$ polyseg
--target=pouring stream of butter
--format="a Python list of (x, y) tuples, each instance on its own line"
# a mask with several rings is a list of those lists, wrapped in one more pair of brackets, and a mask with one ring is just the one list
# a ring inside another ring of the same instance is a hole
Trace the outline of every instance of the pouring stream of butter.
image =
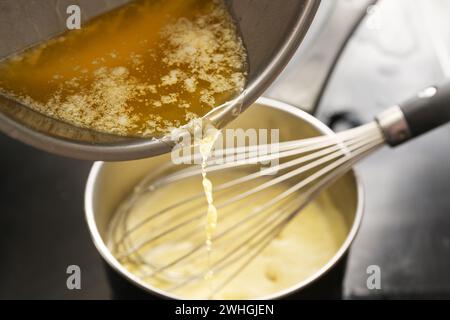
[[(211, 267), (211, 261), (210, 257), (213, 244), (212, 239), (217, 226), (218, 216), (217, 209), (214, 204), (213, 191), (213, 185), (211, 181), (207, 176), (207, 163), (212, 153), (216, 141), (220, 133), (220, 131), (214, 128), (205, 129), (205, 135), (199, 142), (199, 150), (202, 157), (202, 183), (207, 202), (206, 227), (206, 245), (208, 257), (208, 263)], [(212, 291), (213, 270), (210, 267), (209, 270), (205, 277), (208, 281), (209, 279)]]

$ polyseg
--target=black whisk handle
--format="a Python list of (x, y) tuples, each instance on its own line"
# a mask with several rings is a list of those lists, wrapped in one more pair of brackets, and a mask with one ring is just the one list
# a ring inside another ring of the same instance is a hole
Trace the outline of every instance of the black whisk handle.
[(411, 133), (411, 137), (416, 137), (436, 128), (450, 121), (450, 83), (447, 83), (441, 86), (434, 86), (426, 89), (413, 98), (400, 105), (402, 111), (408, 124)]
[(433, 86), (426, 89), (421, 92), (414, 97), (399, 105), (391, 108), (380, 114), (376, 119), (380, 126), (385, 136), (387, 143), (392, 146), (398, 145), (412, 138), (414, 138), (434, 129), (450, 121), (450, 82), (440, 86)]

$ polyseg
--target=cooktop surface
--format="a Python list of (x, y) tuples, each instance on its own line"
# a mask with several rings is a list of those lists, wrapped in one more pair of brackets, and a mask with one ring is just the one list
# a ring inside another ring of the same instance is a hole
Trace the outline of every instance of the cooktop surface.
[[(364, 223), (350, 252), (344, 287), (344, 298), (450, 298), (450, 176), (450, 125), (395, 150), (385, 148), (359, 165), (357, 169), (366, 188)], [(0, 224), (2, 228), (0, 235), (0, 299), (109, 299), (111, 294), (101, 260), (91, 241), (84, 218), (83, 205), (84, 186), (92, 163), (62, 158), (42, 152), (0, 135)], [(445, 79), (446, 71), (422, 23), (422, 11), (405, 0), (393, 1), (381, 1), (378, 13), (364, 21), (344, 52), (339, 62), (319, 107), (318, 117), (327, 122), (330, 116), (346, 111), (359, 122), (370, 121), (379, 110), (398, 102), (428, 85)], [(66, 284), (68, 265), (77, 265), (81, 267), (82, 290), (68, 290)], [(370, 290), (367, 285), (368, 266), (378, 266), (381, 273), (381, 290)]]

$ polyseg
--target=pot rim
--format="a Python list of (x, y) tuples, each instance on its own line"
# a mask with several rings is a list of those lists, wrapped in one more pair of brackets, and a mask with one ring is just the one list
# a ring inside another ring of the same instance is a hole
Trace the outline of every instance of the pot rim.
[[(155, 294), (161, 298), (179, 300), (182, 298), (166, 292), (158, 288), (145, 283), (120, 264), (112, 254), (101, 237), (97, 227), (93, 205), (94, 201), (94, 192), (97, 179), (100, 172), (106, 162), (95, 162), (89, 174), (86, 186), (84, 199), (85, 203), (85, 218), (87, 222), (91, 237), (95, 246), (102, 257), (114, 270), (124, 278), (145, 291), (151, 294)], [(300, 282), (276, 293), (258, 298), (258, 300), (265, 300), (280, 299), (290, 295), (308, 286), (323, 276), (335, 266), (342, 258), (349, 249), (355, 238), (360, 228), (362, 220), (364, 208), (364, 188), (358, 173), (353, 168), (350, 172), (354, 175), (356, 186), (357, 205), (354, 220), (345, 240), (333, 257), (324, 265), (312, 275)], [(254, 103), (262, 106), (277, 109), (286, 112), (311, 124), (322, 133), (326, 135), (331, 135), (335, 134), (331, 129), (318, 119), (294, 106), (269, 98), (261, 97)]]

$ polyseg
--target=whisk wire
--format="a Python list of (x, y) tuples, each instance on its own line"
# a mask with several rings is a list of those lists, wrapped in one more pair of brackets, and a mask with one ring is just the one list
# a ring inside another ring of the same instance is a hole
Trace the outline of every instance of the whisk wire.
[[(220, 150), (215, 152), (216, 156), (225, 156), (222, 163), (214, 163), (214, 159), (208, 160), (207, 173), (213, 173), (241, 167), (255, 167), (255, 164), (272, 160), (287, 160), (269, 169), (261, 170), (230, 180), (219, 185), (214, 189), (216, 206), (221, 214), (221, 219), (225, 221), (235, 214), (234, 206), (239, 206), (264, 195), (264, 191), (277, 186), (290, 186), (264, 202), (253, 210), (217, 232), (212, 239), (215, 248), (225, 248), (219, 257), (196, 272), (185, 276), (174, 276), (167, 272), (173, 268), (180, 268), (191, 263), (199, 263), (206, 258), (201, 256), (202, 250), (206, 245), (200, 236), (201, 222), (204, 218), (204, 194), (200, 192), (186, 197), (153, 212), (136, 223), (129, 225), (128, 216), (136, 201), (144, 194), (165, 186), (197, 176), (201, 173), (201, 169), (197, 167), (180, 170), (155, 180), (148, 181), (119, 208), (118, 215), (112, 225), (116, 232), (111, 245), (118, 251), (117, 259), (145, 264), (150, 270), (141, 274), (142, 279), (162, 277), (176, 283), (168, 290), (175, 291), (203, 278), (211, 272), (215, 274), (226, 272), (226, 277), (214, 290), (212, 294), (219, 292), (262, 252), (284, 228), (295, 217), (323, 190), (345, 174), (360, 160), (384, 144), (384, 136), (375, 122), (331, 136), (319, 137), (280, 143), (275, 149), (269, 145)], [(191, 241), (189, 248), (177, 256), (162, 264), (156, 263), (146, 255), (140, 254), (144, 249), (160, 242), (167, 237), (164, 243), (176, 243), (180, 241)], [(150, 223), (153, 227), (154, 233), (140, 241), (134, 238), (136, 233)], [(235, 155), (246, 155), (247, 161), (235, 162)], [(153, 222), (162, 219), (160, 223), (153, 226)], [(120, 224), (126, 225), (121, 230), (117, 229)], [(263, 149), (265, 153), (258, 153)]]

